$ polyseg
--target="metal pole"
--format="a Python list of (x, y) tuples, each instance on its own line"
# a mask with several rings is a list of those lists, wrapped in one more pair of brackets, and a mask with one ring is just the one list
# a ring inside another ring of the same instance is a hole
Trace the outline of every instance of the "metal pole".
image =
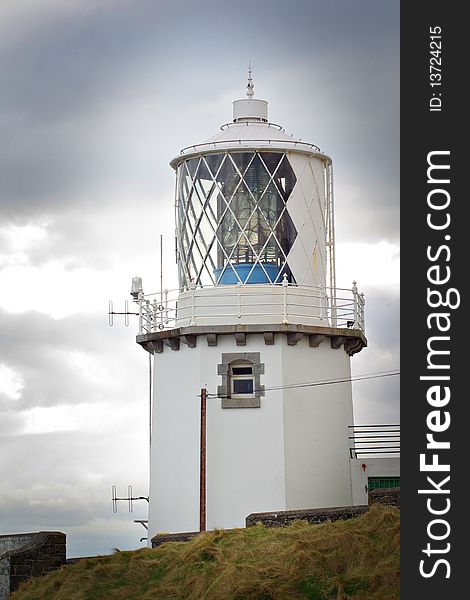
[(151, 469), (152, 457), (151, 459), (152, 448), (151, 443), (152, 445), (152, 356), (149, 352), (148, 357), (148, 365), (149, 373), (148, 371), (149, 379), (148, 383), (149, 385), (149, 411), (148, 415), (149, 419), (149, 451), (148, 458), (149, 456), (148, 485), (148, 489), (150, 490)]
[(161, 233), (160, 238), (160, 278), (161, 300), (162, 302), (163, 294), (163, 236)]
[(152, 356), (149, 352), (148, 358), (149, 368), (149, 446), (151, 446), (152, 434)]
[(327, 196), (328, 208), (327, 215), (328, 231), (327, 233), (328, 237), (327, 244), (329, 251), (330, 287), (332, 323), (333, 327), (337, 327), (337, 309), (336, 286), (335, 257), (335, 238), (334, 215), (334, 193), (333, 170), (333, 166), (331, 162), (326, 172), (327, 182)]
[[(163, 235), (160, 235), (160, 308), (162, 308), (163, 304)], [(163, 310), (161, 310), (161, 323), (163, 326)]]
[(206, 412), (207, 390), (204, 388), (201, 389), (201, 408), (200, 431), (200, 532), (205, 531), (206, 529)]

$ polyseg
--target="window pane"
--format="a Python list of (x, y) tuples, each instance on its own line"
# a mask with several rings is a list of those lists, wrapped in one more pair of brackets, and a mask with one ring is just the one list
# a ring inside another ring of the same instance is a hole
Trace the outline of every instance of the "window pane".
[(237, 379), (233, 381), (233, 394), (253, 394), (253, 379)]
[(219, 168), (225, 155), (223, 154), (210, 154), (205, 157), (206, 163), (214, 176), (216, 175)]
[(243, 176), (244, 171), (245, 172), (253, 157), (253, 152), (243, 153), (231, 153), (231, 157), (236, 165), (240, 171)]
[(248, 366), (244, 367), (233, 367), (231, 372), (235, 375), (252, 375), (252, 368), (251, 366)]

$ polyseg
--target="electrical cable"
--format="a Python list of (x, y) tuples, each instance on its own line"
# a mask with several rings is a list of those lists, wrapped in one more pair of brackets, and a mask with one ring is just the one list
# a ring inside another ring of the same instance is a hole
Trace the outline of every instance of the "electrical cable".
[[(288, 389), (296, 389), (309, 387), (313, 387), (359, 381), (395, 376), (400, 374), (400, 370), (391, 370), (389, 371), (384, 371), (358, 375), (347, 378), (322, 380), (314, 382), (308, 382), (293, 384), (289, 384), (278, 386), (264, 387), (259, 389), (255, 389), (254, 392), (278, 391)], [(224, 395), (220, 395), (208, 392), (207, 397), (226, 398), (229, 396)]]

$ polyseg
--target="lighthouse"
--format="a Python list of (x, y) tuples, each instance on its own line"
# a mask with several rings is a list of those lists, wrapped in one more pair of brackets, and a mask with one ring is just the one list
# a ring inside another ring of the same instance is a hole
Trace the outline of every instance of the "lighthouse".
[[(367, 497), (358, 493), (358, 469), (351, 466), (350, 428), (353, 420), (350, 358), (366, 345), (364, 322), (364, 297), (354, 284), (347, 289), (336, 288), (332, 159), (316, 146), (287, 134), (282, 126), (269, 122), (267, 101), (256, 98), (250, 70), (245, 97), (233, 102), (233, 119), (206, 141), (184, 148), (170, 163), (176, 174), (175, 210), (176, 232), (176, 254), (179, 288), (146, 295), (138, 278), (134, 278), (132, 294), (139, 307), (138, 343), (153, 356), (152, 438), (150, 460), (149, 539), (159, 532), (186, 532), (200, 530), (201, 449), (204, 445), (204, 509), (207, 529), (244, 527), (246, 515), (255, 512), (367, 504)], [(204, 440), (201, 433), (201, 389), (206, 400)]]

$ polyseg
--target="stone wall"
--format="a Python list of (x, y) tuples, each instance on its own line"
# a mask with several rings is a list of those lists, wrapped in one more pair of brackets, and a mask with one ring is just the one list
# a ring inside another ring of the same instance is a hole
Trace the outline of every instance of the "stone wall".
[(246, 521), (246, 527), (251, 527), (259, 523), (266, 527), (284, 527), (289, 525), (296, 520), (305, 520), (312, 524), (316, 524), (328, 521), (344, 520), (359, 516), (363, 514), (368, 510), (368, 505), (362, 506), (354, 506), (326, 508), (280, 511), (275, 512), (253, 513), (247, 516)]
[(152, 548), (156, 548), (164, 543), (169, 542), (184, 542), (192, 540), (195, 537), (201, 533), (199, 532), (188, 532), (184, 533), (172, 533), (158, 534), (151, 538), (151, 544)]
[(20, 583), (32, 577), (43, 575), (63, 565), (66, 561), (66, 535), (60, 532), (40, 532), (35, 533), (4, 535), (0, 536), (0, 600), (5, 600), (10, 594), (18, 589)]
[[(252, 513), (246, 517), (246, 527), (252, 527), (259, 523), (266, 527), (284, 527), (289, 525), (296, 520), (305, 520), (313, 524), (317, 524), (328, 521), (347, 520), (362, 515), (369, 509), (369, 505), (362, 505), (358, 506), (353, 506), (326, 508), (294, 510), (257, 513)], [(377, 489), (369, 492), (369, 504), (378, 503), (391, 506), (400, 507), (400, 488), (393, 488), (391, 489)], [(199, 532), (187, 532), (185, 533), (174, 533), (158, 534), (151, 539), (153, 549), (166, 542), (180, 541), (189, 541), (199, 534)]]
[(369, 504), (378, 503), (390, 506), (394, 506), (400, 509), (400, 488), (388, 488), (383, 489), (377, 488), (369, 492)]

